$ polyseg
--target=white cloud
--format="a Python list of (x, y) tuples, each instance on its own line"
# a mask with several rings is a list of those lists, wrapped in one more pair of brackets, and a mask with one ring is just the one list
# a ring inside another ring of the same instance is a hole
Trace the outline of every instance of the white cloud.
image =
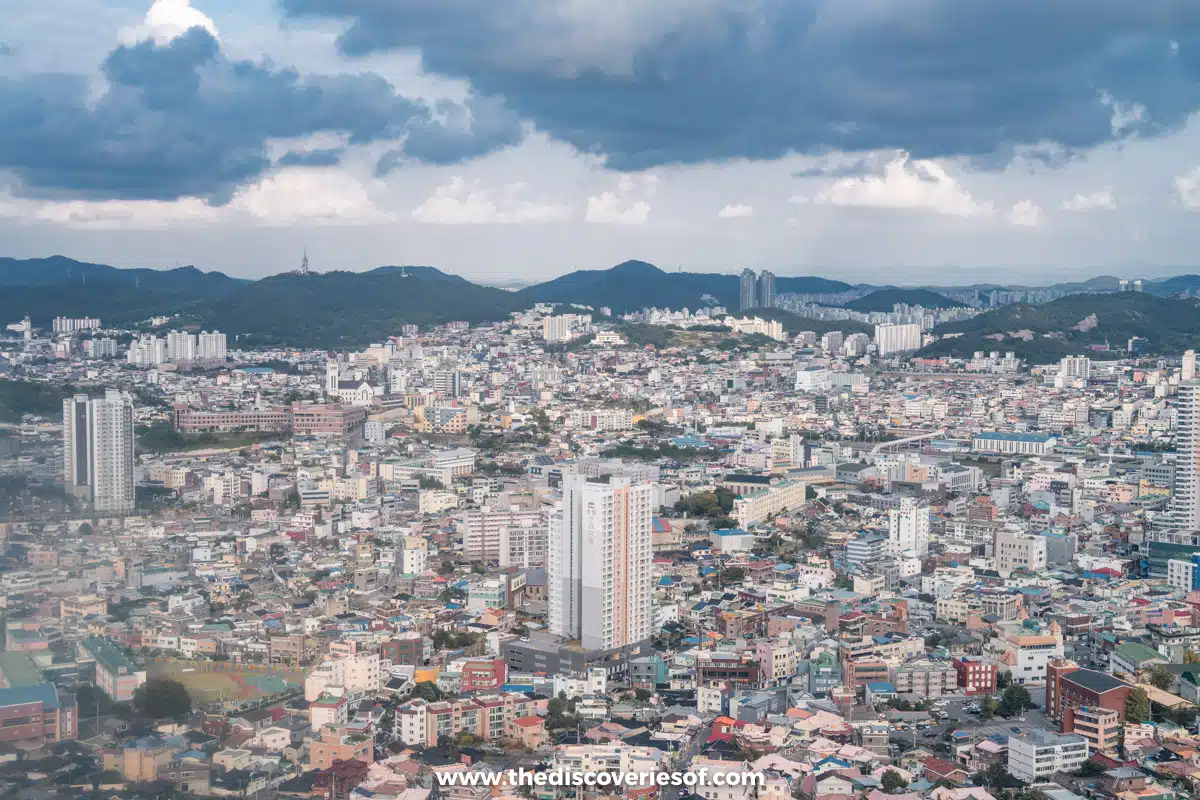
[(1042, 210), (1038, 205), (1027, 199), (1014, 204), (1008, 212), (1008, 221), (1013, 225), (1025, 227), (1038, 227), (1042, 221)]
[(282, 170), (238, 191), (227, 206), (214, 206), (199, 198), (187, 197), (171, 202), (143, 200), (75, 201), (38, 201), (0, 194), (0, 217), (9, 217), (26, 222), (42, 222), (82, 231), (156, 230), (219, 225), (252, 225), (270, 227), (306, 224), (352, 225), (388, 222), (395, 218), (377, 209), (361, 182), (337, 168), (290, 168)]
[(1062, 205), (1062, 210), (1074, 212), (1087, 212), (1097, 210), (1115, 210), (1117, 207), (1110, 187), (1106, 187), (1100, 190), (1086, 194), (1081, 193), (1066, 201)]
[(508, 224), (562, 221), (569, 217), (571, 211), (565, 206), (524, 201), (518, 196), (527, 186), (523, 183), (507, 184), (497, 198), (492, 190), (481, 188), (477, 182), (469, 182), (457, 175), (446, 185), (437, 188), (434, 193), (413, 211), (411, 216), (414, 221), (432, 224)]
[(300, 222), (310, 223), (357, 224), (388, 222), (392, 218), (377, 209), (362, 183), (340, 168), (288, 168), (238, 192), (230, 203), (230, 209), (247, 213), (260, 222), (269, 225), (285, 225)]
[(658, 178), (653, 175), (642, 175), (638, 181), (633, 176), (625, 175), (619, 179), (616, 190), (589, 197), (585, 219), (587, 223), (640, 225), (647, 221), (652, 207), (646, 199), (653, 196), (657, 190)]
[(1200, 167), (1196, 167), (1176, 177), (1174, 183), (1177, 194), (1184, 207), (1190, 210), (1200, 210)]
[(716, 215), (722, 219), (732, 219), (749, 218), (754, 216), (754, 209), (751, 205), (741, 204), (730, 204), (723, 207)]
[(815, 196), (814, 203), (841, 206), (925, 210), (945, 215), (964, 217), (987, 215), (995, 211), (991, 203), (979, 203), (938, 163), (928, 160), (911, 160), (907, 154), (901, 154), (884, 166), (883, 174), (849, 177), (836, 181)]
[(214, 38), (218, 37), (216, 25), (210, 17), (190, 5), (190, 0), (154, 0), (141, 25), (121, 30), (121, 41), (127, 45), (151, 39), (158, 44), (165, 44), (182, 35), (192, 28), (199, 27), (208, 31)]
[(1116, 100), (1108, 91), (1101, 91), (1099, 98), (1100, 102), (1111, 109), (1111, 129), (1113, 137), (1119, 137), (1125, 133), (1135, 129), (1145, 122), (1149, 121), (1149, 117), (1146, 107), (1138, 103), (1126, 104)]

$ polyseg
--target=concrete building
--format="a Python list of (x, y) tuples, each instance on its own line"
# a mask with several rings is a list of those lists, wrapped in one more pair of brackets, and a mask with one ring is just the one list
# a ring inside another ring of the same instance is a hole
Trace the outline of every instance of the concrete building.
[(1171, 559), (1167, 560), (1167, 580), (1173, 589), (1186, 595), (1191, 592), (1200, 590), (1200, 554), (1193, 554), (1191, 560)]
[(612, 478), (609, 484), (590, 482), (578, 474), (565, 478), (562, 502), (557, 506), (551, 526), (554, 531), (547, 561), (549, 627), (553, 634), (580, 641), (586, 650), (604, 650), (621, 647), (648, 639), (652, 633), (652, 484), (634, 485), (626, 478)]
[(48, 683), (39, 683), (34, 685), (0, 688), (0, 744), (33, 747), (48, 743), (76, 739), (78, 715), (74, 697), (70, 694), (59, 695), (55, 685)]
[(900, 503), (900, 508), (888, 510), (889, 526), (888, 548), (892, 556), (911, 553), (921, 559), (928, 554), (930, 531), (930, 507), (911, 498), (903, 498)]
[(1018, 455), (1046, 455), (1052, 451), (1057, 441), (1055, 437), (1037, 434), (1030, 434), (995, 432), (981, 432), (972, 438), (972, 450), (976, 452), (983, 452)]
[(1073, 710), (1070, 728), (1062, 732), (1078, 734), (1087, 740), (1091, 751), (1111, 753), (1116, 751), (1120, 743), (1120, 715), (1114, 710), (1095, 707), (1083, 707)]
[(139, 670), (121, 651), (114, 643), (107, 639), (99, 637), (89, 637), (79, 642), (78, 647), (81, 656), (94, 659), (96, 663), (96, 685), (115, 702), (128, 702), (132, 700), (136, 689), (146, 681), (146, 674), (144, 670)]
[[(463, 520), (463, 555), (469, 560), (490, 563), (500, 563), (513, 558), (513, 548), (517, 550), (520, 558), (525, 559), (527, 550), (540, 551), (544, 557), (545, 547), (546, 515), (540, 509), (517, 505), (508, 500), (508, 496), (502, 494), (496, 503), (465, 514)], [(512, 527), (518, 529), (515, 533), (511, 532)]]
[(103, 398), (92, 399), (85, 395), (78, 395), (63, 401), (63, 475), (68, 491), (80, 497), (90, 497), (97, 513), (116, 515), (130, 513), (135, 509), (134, 436), (132, 397), (115, 390), (108, 390)]
[(874, 334), (875, 342), (880, 357), (898, 353), (915, 351), (921, 349), (921, 325), (914, 324), (890, 324), (876, 325)]
[(136, 486), (135, 482), (133, 401), (129, 394), (109, 389), (103, 398), (90, 401), (92, 498), (95, 511), (100, 514), (120, 515), (132, 512), (136, 504)]
[(1004, 530), (997, 530), (995, 541), (996, 569), (1004, 575), (1020, 569), (1036, 573), (1043, 571), (1047, 568), (1047, 542), (1045, 538), (1020, 532)]
[(1050, 731), (1032, 730), (1026, 736), (1009, 737), (1008, 771), (1014, 777), (1027, 783), (1035, 783), (1049, 778), (1057, 772), (1073, 772), (1081, 767), (1088, 757), (1088, 739), (1076, 734), (1058, 734)]
[(758, 303), (758, 291), (756, 274), (751, 269), (744, 269), (741, 274), (739, 280), (739, 308), (743, 311), (757, 307)]

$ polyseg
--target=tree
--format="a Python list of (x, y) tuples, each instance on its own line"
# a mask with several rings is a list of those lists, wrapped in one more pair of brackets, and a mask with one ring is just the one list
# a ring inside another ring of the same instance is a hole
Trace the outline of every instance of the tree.
[(638, 701), (643, 702), (650, 700), (652, 693), (648, 690), (639, 688), (635, 690), (635, 697)]
[(1028, 690), (1023, 686), (1011, 683), (1004, 691), (1001, 697), (999, 712), (1006, 717), (1014, 716), (1029, 708), (1034, 706)]
[(1183, 661), (1183, 663), (1187, 664), (1200, 663), (1200, 653), (1190, 649), (1185, 651)]
[(998, 672), (997, 679), (997, 689), (1006, 689), (1012, 682), (1012, 676), (1010, 672), (1006, 671)]
[(884, 792), (888, 794), (895, 794), (900, 792), (908, 787), (908, 783), (898, 772), (889, 769), (883, 772), (880, 778), (881, 786)]
[(990, 787), (1002, 787), (1008, 780), (1009, 776), (1005, 764), (1000, 761), (994, 761), (985, 769), (981, 776), (984, 784)]
[(981, 705), (980, 717), (981, 721), (987, 721), (993, 719), (1001, 705), (993, 697), (987, 697)]
[(1161, 664), (1157, 664), (1149, 674), (1147, 682), (1160, 690), (1167, 691), (1171, 688), (1174, 682), (1174, 676)]
[(182, 718), (191, 712), (191, 699), (183, 683), (168, 679), (151, 679), (140, 685), (134, 693), (133, 704), (136, 710), (144, 716), (156, 719), (167, 718)]
[(429, 702), (435, 702), (442, 699), (442, 693), (433, 682), (419, 682), (414, 687), (411, 693), (412, 699), (423, 699)]
[(1127, 723), (1139, 724), (1149, 721), (1151, 714), (1151, 707), (1149, 698), (1145, 690), (1135, 687), (1128, 696), (1125, 707), (1125, 717)]

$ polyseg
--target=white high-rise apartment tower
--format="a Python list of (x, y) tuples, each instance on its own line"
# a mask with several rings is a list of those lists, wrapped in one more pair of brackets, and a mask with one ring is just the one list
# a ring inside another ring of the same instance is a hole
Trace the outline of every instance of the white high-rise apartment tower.
[(552, 633), (577, 640), (588, 650), (610, 650), (643, 641), (652, 635), (652, 483), (634, 485), (626, 478), (613, 477), (608, 484), (589, 481), (579, 474), (565, 477), (563, 501), (558, 505), (551, 526), (552, 533), (547, 562), (549, 625)]
[(884, 324), (875, 326), (875, 341), (880, 357), (899, 352), (917, 351), (921, 346), (921, 325), (913, 324)]
[(93, 505), (96, 513), (123, 514), (132, 512), (135, 507), (134, 436), (133, 400), (130, 394), (108, 389), (104, 398), (91, 400), (91, 449), (93, 489)]
[(1060, 360), (1060, 374), (1064, 377), (1070, 379), (1081, 379), (1086, 380), (1090, 379), (1091, 362), (1089, 358), (1085, 356), (1066, 356)]
[(1188, 350), (1183, 354), (1181, 368), (1181, 381), (1187, 381), (1195, 380), (1196, 375), (1196, 354), (1194, 350)]
[(107, 514), (125, 514), (135, 509), (134, 436), (133, 407), (131, 395), (108, 389), (104, 398), (90, 399), (85, 395), (77, 395), (64, 401), (63, 454), (64, 477), (68, 490), (77, 495), (91, 497), (95, 512)]
[(195, 361), (197, 354), (197, 340), (195, 335), (179, 331), (171, 331), (166, 335), (167, 357), (169, 361), (177, 363)]
[(1200, 383), (1189, 382), (1179, 384), (1176, 400), (1176, 445), (1177, 453), (1174, 490), (1168, 513), (1169, 525), (1176, 529), (1200, 530)]
[(227, 356), (227, 339), (226, 334), (216, 331), (210, 332), (202, 331), (198, 337), (198, 358), (202, 360), (225, 360)]
[(928, 553), (930, 533), (930, 510), (928, 506), (910, 498), (901, 499), (900, 509), (889, 509), (889, 551), (896, 555), (912, 551), (919, 558), (925, 557)]

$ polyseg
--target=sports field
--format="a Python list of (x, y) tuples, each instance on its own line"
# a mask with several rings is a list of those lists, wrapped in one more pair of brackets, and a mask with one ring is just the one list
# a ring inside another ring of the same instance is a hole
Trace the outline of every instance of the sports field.
[(195, 704), (223, 701), (240, 701), (253, 700), (303, 686), (303, 674), (289, 671), (265, 671), (240, 668), (209, 662), (164, 662), (147, 665), (148, 677), (176, 679), (186, 687)]

